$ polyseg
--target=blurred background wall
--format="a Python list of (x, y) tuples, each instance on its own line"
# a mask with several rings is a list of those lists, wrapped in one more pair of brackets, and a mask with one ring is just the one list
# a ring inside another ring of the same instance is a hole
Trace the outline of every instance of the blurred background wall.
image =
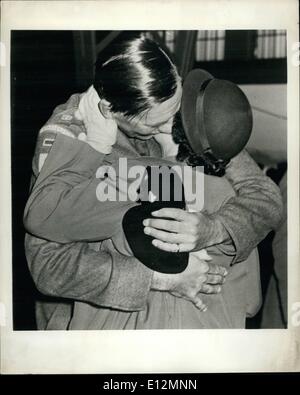
[[(35, 297), (42, 297), (35, 288), (28, 271), (24, 251), (24, 229), (22, 223), (23, 210), (28, 196), (32, 157), (34, 150), (36, 137), (39, 129), (49, 117), (55, 106), (64, 102), (73, 93), (85, 90), (93, 81), (93, 65), (98, 52), (111, 43), (123, 31), (11, 31), (11, 127), (13, 234), (13, 307), (14, 329), (19, 330), (35, 330), (34, 303)], [(225, 31), (153, 31), (145, 33), (158, 41), (174, 60), (183, 78), (194, 67), (204, 68), (216, 77), (230, 80), (240, 85), (247, 96), (253, 109), (254, 121), (253, 133), (248, 145), (248, 150), (264, 170), (279, 184), (286, 169), (287, 162), (286, 97), (287, 70), (286, 59), (286, 32), (281, 30), (229, 30)], [(274, 232), (259, 246), (262, 264), (263, 294), (267, 304), (257, 317), (248, 321), (248, 328), (269, 327), (284, 327), (286, 323), (286, 233), (283, 228), (278, 238), (282, 257), (277, 258), (272, 251)], [(264, 321), (263, 310), (268, 311), (269, 319)]]

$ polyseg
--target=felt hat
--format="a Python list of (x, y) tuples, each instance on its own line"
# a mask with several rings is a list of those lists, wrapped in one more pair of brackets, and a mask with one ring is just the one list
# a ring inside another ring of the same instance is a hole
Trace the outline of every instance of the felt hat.
[[(152, 212), (164, 208), (169, 207), (185, 209), (184, 189), (180, 178), (174, 173), (174, 177), (169, 177), (169, 183), (165, 178), (159, 177), (152, 185), (151, 180), (153, 174), (157, 177), (157, 172), (152, 172), (152, 168), (148, 166), (146, 176), (142, 181), (140, 189), (143, 189), (145, 193), (139, 192), (143, 199), (138, 206), (133, 207), (126, 212), (123, 218), (122, 224), (125, 236), (134, 256), (143, 264), (152, 270), (164, 273), (179, 273), (185, 270), (188, 264), (189, 255), (187, 252), (177, 253), (164, 251), (159, 249), (152, 244), (153, 237), (145, 234), (144, 229), (143, 220), (152, 217)], [(182, 190), (181, 196), (178, 200), (174, 194), (175, 182)], [(163, 197), (163, 188), (165, 192), (169, 191), (167, 201)], [(146, 196), (156, 196), (154, 201), (147, 200)], [(153, 184), (157, 186), (157, 189), (152, 189)]]
[(183, 92), (181, 110), (183, 125), (185, 133), (191, 147), (196, 154), (202, 155), (209, 151), (217, 159), (228, 160), (237, 155), (246, 145), (250, 137), (252, 129), (252, 113), (250, 105), (247, 98), (240, 88), (235, 84), (229, 81), (214, 78), (210, 73), (200, 69), (194, 69), (186, 77), (183, 84)]

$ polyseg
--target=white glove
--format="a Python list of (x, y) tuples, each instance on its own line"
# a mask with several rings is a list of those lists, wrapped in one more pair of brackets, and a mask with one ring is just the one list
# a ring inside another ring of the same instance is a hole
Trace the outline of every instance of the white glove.
[(91, 86), (86, 93), (84, 93), (80, 101), (78, 110), (75, 115), (79, 119), (83, 120), (87, 133), (87, 137), (86, 142), (96, 150), (101, 153), (108, 154), (112, 151), (112, 146), (115, 144), (117, 136), (117, 123), (112, 119), (105, 118), (101, 113), (98, 107), (100, 100), (99, 96), (93, 86)]

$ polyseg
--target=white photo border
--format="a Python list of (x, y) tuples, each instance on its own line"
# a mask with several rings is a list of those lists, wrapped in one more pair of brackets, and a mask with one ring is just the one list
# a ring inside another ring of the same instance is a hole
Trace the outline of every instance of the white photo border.
[[(299, 226), (299, 66), (295, 60), (299, 41), (298, 22), (298, 1), (262, 0), (178, 0), (170, 1), (146, 0), (142, 1), (126, 0), (101, 1), (2, 1), (1, 8), (1, 123), (0, 167), (1, 173), (0, 215), (1, 219), (0, 257), (1, 261), (1, 373), (150, 373), (259, 372), (300, 371), (300, 313)], [(15, 29), (32, 30), (136, 30), (283, 29), (287, 29), (288, 99), (288, 293), (288, 330), (217, 330), (85, 331), (12, 331), (12, 269), (10, 153), (10, 31)]]

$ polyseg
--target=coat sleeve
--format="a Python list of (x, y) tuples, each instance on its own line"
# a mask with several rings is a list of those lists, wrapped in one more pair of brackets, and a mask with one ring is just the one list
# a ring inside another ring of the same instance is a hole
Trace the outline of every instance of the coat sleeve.
[(27, 233), (25, 239), (25, 250), (29, 268), (34, 281), (39, 291), (50, 296), (59, 297), (91, 303), (101, 306), (130, 311), (141, 310), (145, 308), (148, 294), (151, 284), (153, 272), (133, 257), (127, 257), (115, 251), (109, 245), (98, 251), (90, 244), (86, 242), (80, 242), (61, 244), (40, 239)]
[(58, 134), (33, 186), (25, 208), (24, 217), (24, 225), (28, 232), (41, 238), (61, 243), (67, 243), (77, 241), (97, 241), (112, 237), (121, 227), (122, 218), (125, 212), (136, 204), (130, 200), (110, 199), (99, 199), (99, 193), (100, 180), (96, 177), (97, 171), (103, 164), (105, 155), (98, 152), (84, 142), (62, 135)]
[(230, 235), (235, 246), (236, 254), (233, 263), (236, 263), (245, 260), (260, 241), (262, 241), (271, 230), (276, 230), (282, 218), (283, 208), (281, 195), (278, 186), (267, 176), (265, 176), (258, 166), (245, 150), (244, 150), (232, 160), (226, 171), (226, 176), (236, 192), (236, 196), (231, 198), (215, 213), (215, 217), (220, 220)]
[[(30, 271), (38, 290), (47, 295), (78, 300), (108, 307), (134, 311), (144, 308), (154, 273), (132, 257), (126, 257), (112, 248), (98, 251), (92, 248), (93, 243), (75, 241), (90, 239), (102, 240), (109, 237), (121, 228), (122, 213), (127, 210), (125, 201), (115, 206), (99, 201), (96, 196), (96, 190), (99, 180), (94, 176), (98, 168), (103, 164), (104, 156), (83, 142), (58, 134), (55, 138), (52, 146), (33, 186), (24, 214), (24, 222), (28, 232), (25, 239), (25, 250)], [(131, 278), (135, 278), (134, 284)]]

